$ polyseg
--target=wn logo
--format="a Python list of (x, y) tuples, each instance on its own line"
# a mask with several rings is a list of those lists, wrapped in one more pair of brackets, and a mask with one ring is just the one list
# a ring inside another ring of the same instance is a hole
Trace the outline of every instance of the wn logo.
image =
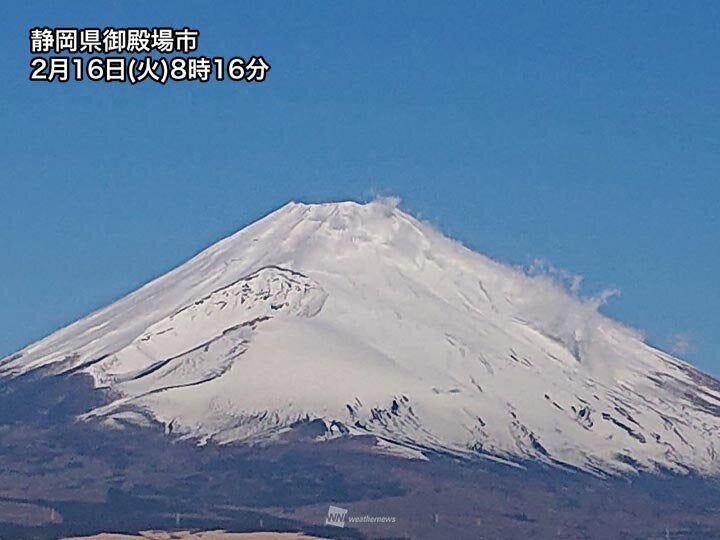
[(346, 509), (334, 506), (329, 506), (328, 513), (325, 522), (326, 525), (340, 527), (345, 527), (348, 510)]

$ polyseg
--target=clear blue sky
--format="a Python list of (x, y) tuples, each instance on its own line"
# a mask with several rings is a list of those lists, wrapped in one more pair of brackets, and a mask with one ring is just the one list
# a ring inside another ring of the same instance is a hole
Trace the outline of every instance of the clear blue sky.
[[(270, 2), (124, 2), (10, 2), (3, 6), (0, 102), (0, 357), (115, 299), (288, 200), (319, 201), (369, 198), (375, 193), (399, 195), (407, 209), (426, 218), (471, 247), (516, 265), (539, 257), (584, 277), (589, 295), (609, 285), (623, 290), (604, 312), (646, 332), (649, 342), (668, 349), (678, 333), (690, 340), (685, 358), (720, 376), (720, 2)], [(265, 55), (273, 67), (264, 85), (200, 84), (149, 86), (29, 83), (28, 28), (42, 26), (191, 26), (201, 30), (199, 53), (211, 55)]]

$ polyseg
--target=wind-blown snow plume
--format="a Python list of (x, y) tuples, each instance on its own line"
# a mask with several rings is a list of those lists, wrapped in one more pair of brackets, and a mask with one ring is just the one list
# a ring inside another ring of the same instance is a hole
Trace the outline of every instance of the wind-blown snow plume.
[(221, 242), (130, 295), (0, 362), (0, 375), (13, 376), (41, 366), (54, 373), (85, 371), (99, 386), (111, 388), (114, 400), (82, 417), (118, 428), (128, 422), (160, 421), (176, 436), (222, 443), (284, 441), (300, 436), (326, 437), (371, 435), (410, 454), (446, 452), (467, 458), (528, 459), (571, 465), (599, 474), (645, 469), (716, 474), (720, 468), (715, 447), (720, 434), (720, 383), (645, 343), (637, 332), (605, 317), (598, 310), (609, 294), (587, 299), (579, 295), (580, 279), (557, 277), (529, 274), (475, 253), (399, 209), (396, 199), (382, 199), (363, 205), (352, 203), (313, 205), (291, 203)]

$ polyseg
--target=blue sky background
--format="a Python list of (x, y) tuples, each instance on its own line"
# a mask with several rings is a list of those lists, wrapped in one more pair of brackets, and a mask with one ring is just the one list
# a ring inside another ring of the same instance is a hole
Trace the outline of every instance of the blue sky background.
[[(478, 251), (521, 266), (539, 256), (555, 266), (584, 275), (588, 295), (612, 285), (623, 290), (603, 311), (647, 333), (648, 341), (669, 350), (678, 334), (690, 342), (683, 357), (720, 376), (720, 2), (583, 2), (560, 2), (143, 2), (13, 2), (3, 6), (0, 109), (0, 357), (117, 298), (289, 200), (316, 201), (371, 198), (375, 193), (399, 195), (405, 206)], [(61, 85), (29, 82), (28, 28), (42, 26), (190, 26), (201, 30), (199, 55), (265, 55), (273, 67), (263, 85), (213, 84), (130, 85), (95, 83)]]

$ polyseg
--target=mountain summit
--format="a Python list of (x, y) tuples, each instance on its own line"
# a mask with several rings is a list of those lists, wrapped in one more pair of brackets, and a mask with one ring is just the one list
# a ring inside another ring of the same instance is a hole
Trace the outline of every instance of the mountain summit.
[(381, 447), (419, 458), (439, 451), (466, 458), (489, 458), (517, 462), (528, 459), (571, 466), (602, 475), (639, 470), (720, 473), (720, 383), (689, 365), (645, 344), (637, 333), (599, 314), (595, 302), (576, 298), (547, 277), (533, 277), (467, 249), (397, 208), (391, 200), (363, 204), (350, 202), (313, 205), (291, 203), (200, 253), (188, 262), (107, 307), (0, 361), (0, 376), (11, 377), (39, 368), (55, 373), (85, 372), (111, 399), (80, 418), (114, 427), (161, 422), (172, 435), (204, 442), (256, 444), (287, 440), (300, 432), (319, 438), (373, 435)]

